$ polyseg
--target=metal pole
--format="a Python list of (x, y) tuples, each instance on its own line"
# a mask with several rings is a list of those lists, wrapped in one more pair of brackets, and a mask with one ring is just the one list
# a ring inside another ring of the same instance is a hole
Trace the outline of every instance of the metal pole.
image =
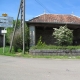
[[(3, 33), (3, 54), (5, 51), (5, 33)], [(5, 30), (5, 29), (4, 28), (4, 30)]]

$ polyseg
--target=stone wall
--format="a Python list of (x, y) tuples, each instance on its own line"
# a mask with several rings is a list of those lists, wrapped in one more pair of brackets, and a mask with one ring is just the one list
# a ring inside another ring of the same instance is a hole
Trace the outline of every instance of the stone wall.
[(36, 50), (30, 49), (29, 52), (30, 54), (35, 55), (61, 55), (64, 56), (65, 55), (72, 56), (70, 55), (75, 56), (80, 56), (80, 49), (72, 50), (67, 50), (69, 49), (65, 50), (59, 50), (47, 49), (34, 49)]

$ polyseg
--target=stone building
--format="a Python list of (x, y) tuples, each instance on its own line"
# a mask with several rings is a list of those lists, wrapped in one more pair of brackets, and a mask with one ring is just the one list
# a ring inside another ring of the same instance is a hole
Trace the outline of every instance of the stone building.
[(54, 28), (59, 28), (61, 26), (67, 25), (68, 28), (72, 30), (73, 30), (73, 37), (74, 35), (73, 42), (74, 46), (75, 44), (80, 45), (80, 18), (74, 15), (70, 15), (56, 14), (43, 14), (41, 15), (40, 15), (36, 17), (35, 17), (32, 19), (28, 21), (27, 22), (30, 32), (30, 46), (32, 46), (36, 45), (38, 41), (40, 36), (42, 36), (42, 41), (49, 45), (51, 45), (55, 44), (55, 40), (53, 36), (52, 35), (52, 34), (54, 31), (53, 27)]

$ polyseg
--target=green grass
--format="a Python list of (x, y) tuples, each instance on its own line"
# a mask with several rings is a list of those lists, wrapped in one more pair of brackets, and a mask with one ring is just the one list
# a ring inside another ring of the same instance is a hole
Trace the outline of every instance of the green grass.
[(33, 49), (80, 49), (80, 45), (78, 46), (61, 46), (49, 45), (43, 45), (39, 46), (37, 45), (30, 48)]
[(3, 51), (3, 47), (0, 48), (0, 55), (12, 56), (15, 56), (14, 51), (13, 53), (13, 50), (11, 54), (9, 51), (10, 46), (9, 48), (8, 46), (4, 48), (4, 54)]
[(35, 55), (26, 54), (22, 55), (23, 57), (28, 58), (40, 58), (53, 59), (80, 59), (80, 56), (47, 56)]
[(9, 47), (5, 47), (5, 53), (3, 53), (3, 48), (1, 46), (0, 51), (0, 55), (10, 56), (17, 57), (32, 58), (41, 58), (54, 59), (80, 59), (80, 56), (46, 56), (36, 55), (32, 55), (27, 52), (24, 54), (21, 52), (16, 52), (16, 54), (13, 50), (10, 54), (9, 49)]

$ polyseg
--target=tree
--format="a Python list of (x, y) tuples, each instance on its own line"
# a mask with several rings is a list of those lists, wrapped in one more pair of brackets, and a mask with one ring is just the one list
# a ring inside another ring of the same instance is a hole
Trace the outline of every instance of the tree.
[[(18, 20), (17, 23), (17, 27), (15, 28), (19, 28), (20, 26), (20, 20)], [(13, 20), (13, 28), (15, 26), (16, 20)]]
[(11, 27), (12, 28), (7, 28), (6, 39), (6, 44), (7, 46), (10, 45), (10, 41), (12, 36), (13, 28)]
[[(20, 20), (18, 20), (15, 33), (14, 37), (13, 44), (14, 51), (18, 51), (18, 49), (22, 49), (23, 47), (23, 33), (22, 35), (23, 31), (20, 26)], [(13, 23), (13, 27), (9, 28), (7, 28), (6, 41), (6, 45), (10, 45), (10, 42), (12, 38), (14, 28), (16, 20), (14, 20)], [(27, 24), (25, 22), (25, 40), (26, 50), (28, 50), (29, 46), (29, 30)]]
[[(13, 42), (13, 47), (15, 52), (19, 51), (17, 50), (22, 50), (23, 48), (23, 37), (22, 33), (23, 33), (20, 28), (16, 30)], [(25, 24), (25, 41), (26, 51), (28, 51), (29, 47), (29, 30), (27, 26), (27, 24)]]
[(56, 38), (57, 41), (56, 42), (57, 44), (62, 46), (67, 45), (71, 45), (73, 42), (73, 31), (67, 28), (66, 24), (65, 26), (60, 26), (60, 28), (59, 29), (55, 28), (54, 29), (53, 35), (55, 39)]
[[(13, 27), (9, 27), (7, 28), (6, 39), (6, 45), (10, 45), (10, 40), (11, 42), (12, 35), (16, 21), (17, 20), (13, 20)], [(18, 20), (16, 30), (20, 28), (20, 20)]]

